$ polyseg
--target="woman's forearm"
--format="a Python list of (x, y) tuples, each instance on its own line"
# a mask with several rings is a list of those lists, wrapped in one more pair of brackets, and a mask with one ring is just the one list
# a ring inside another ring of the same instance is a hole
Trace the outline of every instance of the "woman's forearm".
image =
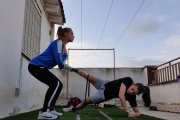
[(123, 107), (125, 111), (125, 112), (129, 112), (126, 102), (125, 98), (121, 98), (120, 96), (119, 100), (120, 99), (121, 104)]
[(78, 74), (82, 77), (87, 78), (88, 74), (80, 70), (78, 70), (77, 74)]

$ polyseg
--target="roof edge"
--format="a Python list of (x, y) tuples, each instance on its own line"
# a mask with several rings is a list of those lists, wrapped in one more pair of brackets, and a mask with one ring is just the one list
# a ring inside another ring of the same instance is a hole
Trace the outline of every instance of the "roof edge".
[(64, 14), (63, 4), (61, 0), (58, 0), (60, 7), (63, 19), (63, 22), (66, 23), (65, 12)]

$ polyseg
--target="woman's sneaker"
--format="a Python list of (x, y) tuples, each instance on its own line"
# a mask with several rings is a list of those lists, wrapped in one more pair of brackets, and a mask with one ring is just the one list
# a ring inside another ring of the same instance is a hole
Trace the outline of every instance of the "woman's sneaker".
[(49, 112), (52, 114), (58, 116), (62, 116), (63, 114), (59, 112), (55, 111), (57, 110), (53, 110)]
[(73, 110), (73, 106), (67, 108), (63, 108), (63, 111), (66, 112), (72, 112)]
[(56, 119), (59, 118), (57, 116), (52, 114), (49, 112), (39, 112), (38, 119), (49, 119), (47, 120)]

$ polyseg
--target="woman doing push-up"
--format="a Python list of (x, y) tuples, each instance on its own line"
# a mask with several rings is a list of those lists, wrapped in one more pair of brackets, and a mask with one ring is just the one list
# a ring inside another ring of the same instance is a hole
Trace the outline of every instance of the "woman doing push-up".
[[(125, 112), (127, 112), (129, 117), (137, 117), (141, 115), (141, 114), (137, 107), (136, 96), (142, 94), (142, 98), (144, 102), (146, 107), (149, 107), (151, 103), (150, 95), (150, 91), (148, 87), (140, 83), (134, 83), (132, 79), (133, 78), (128, 77), (122, 78), (115, 80), (111, 81), (107, 80), (103, 80), (94, 76), (90, 75), (89, 74), (77, 69), (71, 67), (67, 65), (65, 65), (65, 68), (71, 71), (76, 73), (87, 80), (98, 90), (96, 94), (94, 96), (88, 97), (81, 103), (76, 106), (72, 106), (68, 108), (63, 108), (64, 113), (65, 112), (68, 112), (78, 110), (86, 106), (86, 104), (96, 104), (107, 101), (114, 98), (119, 98), (121, 104), (124, 109)], [(126, 103), (126, 99), (128, 101), (133, 110), (133, 112), (130, 112)]]

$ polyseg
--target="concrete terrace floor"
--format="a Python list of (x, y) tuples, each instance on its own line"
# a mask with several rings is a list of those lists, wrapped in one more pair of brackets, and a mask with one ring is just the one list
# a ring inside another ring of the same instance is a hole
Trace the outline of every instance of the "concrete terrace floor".
[(147, 108), (141, 107), (139, 109), (143, 114), (156, 117), (168, 120), (180, 120), (180, 114), (176, 113), (165, 112), (159, 111), (149, 111)]
[[(113, 120), (132, 120), (132, 118), (128, 118), (126, 113), (121, 109), (117, 107), (108, 107), (101, 109), (94, 106), (89, 106), (81, 110), (81, 120), (109, 120), (99, 112), (101, 111), (107, 115)], [(27, 113), (24, 113), (19, 115), (6, 118), (0, 120), (36, 120), (37, 118), (38, 110)], [(64, 113), (63, 116), (58, 119), (59, 120), (75, 120), (76, 116), (76, 113), (71, 112), (69, 113)], [(163, 119), (148, 116), (146, 115), (142, 115), (142, 116), (135, 119), (142, 120), (161, 120)], [(56, 107), (57, 111), (62, 111), (62, 107)]]

